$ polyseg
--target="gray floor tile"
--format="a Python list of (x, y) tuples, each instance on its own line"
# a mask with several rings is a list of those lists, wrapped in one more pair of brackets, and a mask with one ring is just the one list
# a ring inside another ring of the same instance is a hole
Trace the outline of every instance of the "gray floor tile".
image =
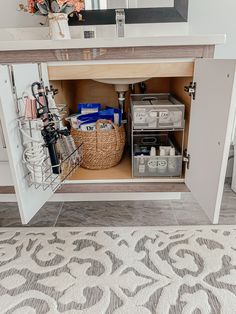
[(236, 224), (236, 194), (230, 189), (226, 189), (224, 193), (223, 199), (222, 202), (220, 217), (219, 223), (222, 224)]
[(65, 203), (57, 221), (56, 226), (132, 226), (155, 225), (176, 225), (177, 223), (175, 218), (173, 215), (169, 201), (162, 202), (144, 201), (125, 202), (75, 202)]
[(211, 223), (209, 219), (201, 208), (200, 206), (193, 197), (191, 193), (182, 193), (181, 200), (175, 200), (171, 201), (171, 202), (173, 213), (179, 225), (202, 225), (209, 224)]
[[(108, 202), (68, 202), (64, 204), (59, 202), (55, 203), (47, 203), (30, 222), (27, 226), (48, 227), (56, 225), (61, 226), (136, 226), (180, 225), (209, 224), (211, 223), (206, 215), (194, 198), (191, 193), (182, 193), (181, 200), (163, 201), (130, 201)], [(236, 224), (236, 194), (230, 189), (230, 185), (226, 183), (219, 224)], [(21, 222), (18, 207), (16, 203), (0, 203), (0, 227), (21, 227)]]
[(0, 220), (1, 218), (8, 219), (20, 219), (20, 216), (18, 207), (17, 203), (5, 203), (7, 202), (1, 203), (0, 201)]
[(174, 212), (174, 214), (179, 225), (207, 225), (211, 224), (210, 220), (209, 219), (202, 210), (201, 212), (197, 211), (189, 210), (189, 212), (185, 209), (183, 210), (178, 210)]
[(16, 219), (18, 218), (4, 218), (0, 217), (0, 227), (22, 227), (22, 226), (20, 218)]
[(28, 226), (35, 227), (41, 226), (42, 227), (53, 227), (55, 224), (58, 217), (63, 204), (62, 202), (47, 202), (36, 215), (29, 223)]
[(235, 213), (228, 211), (225, 213), (220, 215), (219, 224), (224, 225), (236, 225), (236, 217)]

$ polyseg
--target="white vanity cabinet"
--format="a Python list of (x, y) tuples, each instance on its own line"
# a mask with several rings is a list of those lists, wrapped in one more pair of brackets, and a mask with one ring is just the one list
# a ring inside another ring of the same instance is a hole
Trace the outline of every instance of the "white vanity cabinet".
[[(236, 103), (236, 60), (196, 59), (193, 64), (194, 68), (192, 80), (197, 89), (192, 89), (192, 99), (190, 109), (187, 154), (189, 158), (183, 180), (213, 223), (218, 223), (229, 151)], [(0, 66), (0, 93), (1, 101), (0, 112), (15, 189), (23, 225), (27, 223), (53, 194), (53, 189), (35, 189), (34, 186), (29, 187), (25, 178), (25, 170), (22, 160), (23, 149), (17, 119), (19, 118), (17, 105), (22, 94), (33, 82), (43, 80), (45, 86), (49, 85), (48, 69), (46, 64), (19, 64), (11, 66), (4, 65)], [(61, 81), (76, 78), (93, 79), (103, 79), (110, 73), (108, 78), (173, 77), (181, 77), (181, 71), (186, 65), (177, 60), (171, 63), (151, 60), (143, 62), (138, 60), (122, 62), (110, 61), (100, 63), (92, 62), (86, 65), (65, 63), (52, 65), (49, 74), (54, 81), (56, 75)], [(77, 71), (81, 65), (83, 70)]]
[(0, 121), (0, 162), (7, 161), (8, 159), (7, 152), (6, 143), (3, 131), (1, 120)]
[(9, 186), (13, 184), (12, 181), (11, 173), (9, 164), (8, 160), (8, 156), (7, 152), (6, 143), (5, 139), (1, 122), (1, 119), (0, 121), (0, 186)]

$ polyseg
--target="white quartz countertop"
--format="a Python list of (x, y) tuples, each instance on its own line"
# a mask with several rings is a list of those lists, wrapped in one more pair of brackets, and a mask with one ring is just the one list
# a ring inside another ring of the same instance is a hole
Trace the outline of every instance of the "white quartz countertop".
[(142, 47), (149, 46), (147, 47), (168, 46), (181, 46), (204, 45), (215, 45), (224, 44), (226, 40), (226, 35), (222, 34), (215, 34), (213, 35), (195, 35), (173, 36), (140, 37), (110, 38), (81, 39), (61, 40), (55, 41), (42, 39), (32, 40), (0, 40), (0, 51), (40, 50), (55, 49), (55, 50), (62, 49), (70, 49), (93, 48), (102, 48), (129, 47)]

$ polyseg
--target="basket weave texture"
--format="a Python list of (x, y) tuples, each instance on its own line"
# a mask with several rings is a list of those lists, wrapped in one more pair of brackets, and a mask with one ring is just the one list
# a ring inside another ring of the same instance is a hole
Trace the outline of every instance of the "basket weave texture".
[[(88, 169), (98, 170), (99, 169), (107, 169), (116, 166), (120, 161), (122, 157), (124, 150), (126, 139), (125, 130), (123, 124), (119, 127), (108, 120), (98, 120), (96, 124), (96, 131), (91, 131), (91, 132), (72, 129), (71, 134), (73, 137), (76, 145), (83, 143), (83, 157), (82, 161), (81, 166)], [(113, 128), (110, 130), (102, 130), (100, 127), (101, 123), (112, 124)]]

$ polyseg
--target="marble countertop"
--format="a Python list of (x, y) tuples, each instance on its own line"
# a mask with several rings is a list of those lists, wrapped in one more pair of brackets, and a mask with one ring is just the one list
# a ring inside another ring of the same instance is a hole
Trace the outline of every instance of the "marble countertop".
[(127, 47), (143, 47), (147, 46), (151, 47), (164, 46), (182, 46), (205, 45), (215, 45), (224, 44), (226, 41), (226, 35), (222, 34), (216, 34), (212, 35), (182, 35), (167, 36), (137, 37), (113, 38), (109, 37), (105, 38), (85, 39), (80, 38), (76, 39), (66, 40), (61, 40), (55, 41), (44, 39), (39, 39), (31, 40), (33, 39), (13, 40), (0, 40), (0, 51), (19, 51), (26, 50), (30, 51), (35, 50), (46, 50), (51, 49), (55, 50), (66, 49), (101, 48), (105, 48), (112, 47), (110, 48)]

